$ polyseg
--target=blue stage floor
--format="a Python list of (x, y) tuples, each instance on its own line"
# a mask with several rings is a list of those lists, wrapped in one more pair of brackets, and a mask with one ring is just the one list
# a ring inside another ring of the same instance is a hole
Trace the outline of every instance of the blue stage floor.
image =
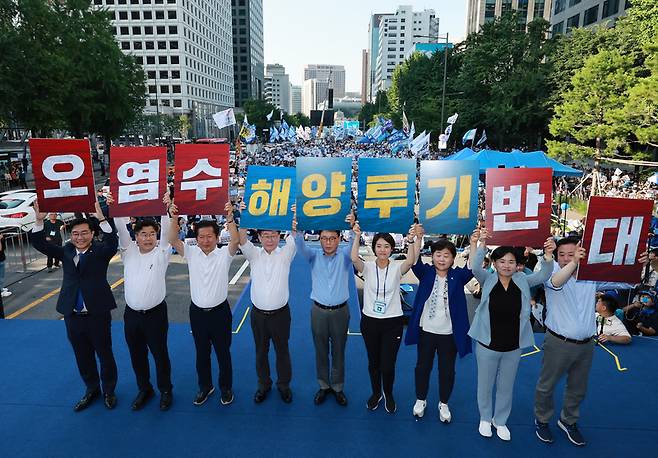
[[(343, 409), (331, 397), (320, 407), (311, 402), (317, 387), (308, 306), (302, 298), (308, 297), (308, 281), (297, 281), (291, 301), (292, 317), (291, 349), (293, 366), (293, 404), (283, 404), (275, 390), (263, 404), (255, 405), (252, 398), (256, 382), (253, 342), (248, 317), (232, 342), (235, 402), (229, 406), (220, 406), (218, 392), (204, 405), (196, 408), (191, 402), (197, 389), (192, 336), (187, 325), (171, 324), (169, 342), (173, 370), (174, 404), (169, 412), (159, 412), (156, 398), (141, 412), (132, 412), (129, 405), (137, 392), (121, 323), (113, 323), (114, 349), (119, 368), (118, 407), (108, 412), (100, 401), (82, 413), (74, 413), (71, 408), (84, 391), (62, 321), (0, 320), (0, 458), (37, 457), (167, 457), (171, 456), (356, 457), (444, 456), (477, 457), (504, 456), (545, 457), (594, 456), (598, 457), (650, 457), (658, 442), (658, 427), (655, 419), (658, 412), (658, 340), (637, 337), (630, 347), (608, 346), (619, 358), (621, 372), (612, 355), (597, 347), (587, 400), (582, 405), (581, 429), (590, 443), (583, 450), (570, 445), (553, 424), (556, 442), (550, 446), (539, 443), (533, 429), (533, 395), (542, 356), (540, 351), (523, 358), (517, 378), (514, 407), (508, 423), (513, 438), (510, 443), (480, 437), (477, 431), (479, 419), (475, 397), (476, 369), (473, 354), (458, 362), (456, 386), (450, 403), (454, 421), (447, 426), (438, 422), (436, 372), (433, 376), (426, 417), (418, 422), (413, 420), (415, 347), (403, 347), (399, 353), (395, 391), (399, 412), (389, 416), (381, 406), (376, 412), (366, 411), (365, 402), (370, 393), (365, 349), (360, 335), (348, 337), (345, 390), (350, 405)], [(234, 310), (234, 329), (246, 312), (246, 301), (241, 301)], [(352, 303), (352, 331), (358, 331), (358, 317)], [(294, 270), (300, 274), (301, 267), (297, 262)]]

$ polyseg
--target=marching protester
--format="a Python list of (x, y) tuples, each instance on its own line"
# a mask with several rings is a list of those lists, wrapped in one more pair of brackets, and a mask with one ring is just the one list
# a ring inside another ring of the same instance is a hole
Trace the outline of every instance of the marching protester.
[[(168, 241), (167, 234), (170, 224), (168, 215), (162, 215), (161, 220), (161, 228), (155, 220), (148, 218), (137, 221), (134, 226), (135, 242), (128, 231), (129, 217), (114, 217), (119, 239), (119, 250), (124, 266), (124, 293), (126, 305), (124, 313), (124, 331), (139, 392), (130, 407), (133, 411), (141, 410), (154, 395), (153, 387), (150, 382), (150, 372), (148, 355), (149, 349), (155, 361), (157, 385), (160, 392), (160, 410), (165, 411), (169, 409), (173, 401), (170, 361), (167, 342), (168, 328), (169, 328), (166, 298), (166, 283), (165, 279), (171, 253), (171, 246)], [(111, 205), (114, 201), (112, 195), (107, 193), (107, 202)]]
[[(351, 244), (339, 249), (341, 230), (327, 230), (320, 230), (320, 250), (307, 247), (302, 233), (298, 232), (295, 238), (297, 252), (310, 263), (312, 284), (310, 299), (314, 302), (311, 311), (311, 327), (315, 349), (317, 378), (320, 389), (315, 393), (314, 402), (317, 406), (323, 403), (327, 395), (333, 392), (339, 405), (346, 406), (348, 402), (343, 390), (344, 384), (345, 347), (350, 317), (348, 304), (349, 294), (349, 277), (354, 274), (351, 259)], [(347, 221), (353, 224), (353, 215), (349, 215)], [(331, 354), (331, 376), (329, 366), (329, 354)], [(296, 220), (293, 224), (293, 231), (296, 231)]]
[[(439, 239), (431, 244), (432, 264), (423, 263), (420, 256), (425, 230), (419, 223), (416, 227), (416, 239), (414, 249), (416, 257), (412, 270), (419, 280), (418, 290), (416, 294), (404, 344), (411, 345), (417, 344), (417, 361), (415, 369), (415, 377), (416, 401), (413, 407), (413, 415), (418, 418), (424, 417), (430, 376), (435, 354), (438, 360), (439, 394), (439, 420), (448, 424), (452, 418), (448, 403), (454, 385), (456, 355), (463, 357), (472, 352), (471, 341), (467, 334), (469, 326), (467, 306), (464, 287), (474, 276), (469, 267), (455, 267), (454, 264), (457, 253), (455, 245), (446, 239)], [(477, 233), (471, 237), (470, 253), (476, 253)]]
[[(73, 349), (80, 374), (86, 386), (86, 392), (74, 407), (75, 412), (85, 409), (100, 395), (102, 386), (104, 405), (109, 409), (113, 409), (117, 403), (115, 392), (117, 380), (117, 368), (112, 349), (111, 330), (111, 310), (116, 308), (116, 303), (107, 279), (107, 271), (110, 260), (116, 254), (118, 242), (116, 233), (105, 218), (98, 202), (95, 203), (95, 214), (103, 234), (102, 240), (94, 239), (94, 229), (88, 219), (81, 218), (71, 221), (71, 241), (62, 246), (48, 242), (43, 229), (46, 213), (40, 212), (37, 200), (34, 200), (34, 207), (36, 220), (30, 235), (32, 245), (45, 255), (60, 260), (63, 270), (63, 277), (61, 289), (57, 303), (57, 311), (63, 314), (68, 337)], [(100, 377), (96, 361), (97, 356), (100, 362)]]
[[(577, 425), (580, 415), (580, 404), (586, 395), (589, 373), (592, 363), (596, 331), (595, 304), (597, 290), (629, 289), (633, 286), (625, 283), (597, 282), (576, 279), (578, 264), (586, 254), (578, 238), (566, 237), (558, 241), (556, 250), (557, 258), (553, 268), (553, 275), (545, 284), (547, 316), (545, 320), (546, 330), (541, 371), (536, 387), (534, 404), (536, 435), (544, 443), (553, 443), (553, 436), (548, 424), (554, 413), (554, 404), (553, 393), (556, 385), (565, 374), (567, 377), (562, 408), (557, 424), (565, 433), (569, 441), (578, 446), (584, 446), (586, 442)], [(638, 262), (644, 263), (648, 260), (646, 251), (639, 258)]]
[(376, 233), (372, 240), (372, 249), (376, 257), (374, 261), (363, 261), (359, 255), (361, 230), (357, 220), (353, 227), (354, 237), (351, 253), (351, 259), (355, 268), (364, 278), (362, 311), (360, 327), (368, 355), (368, 368), (372, 391), (366, 405), (369, 410), (376, 410), (383, 396), (385, 410), (392, 415), (397, 409), (393, 394), (396, 361), (403, 331), (403, 315), (400, 298), (400, 284), (402, 276), (406, 274), (416, 260), (414, 238), (417, 230), (413, 225), (406, 239), (409, 243), (406, 261), (393, 263), (390, 258), (395, 242), (390, 233)]
[(287, 236), (285, 245), (279, 248), (280, 232), (275, 230), (258, 230), (258, 238), (261, 244), (260, 248), (255, 247), (247, 237), (247, 229), (239, 228), (240, 248), (251, 267), (251, 279), (250, 298), (253, 305), (251, 316), (251, 324), (256, 350), (256, 370), (258, 378), (258, 387), (254, 397), (254, 403), (260, 403), (265, 400), (273, 384), (270, 374), (269, 356), (270, 341), (273, 343), (276, 355), (276, 366), (278, 379), (276, 384), (282, 400), (286, 403), (291, 403), (293, 395), (290, 386), (292, 371), (288, 342), (290, 337), (291, 318), (289, 304), (289, 277), (290, 267), (296, 252), (294, 232)]
[[(468, 335), (477, 341), (475, 352), (478, 372), (477, 399), (480, 416), (479, 433), (485, 437), (491, 437), (493, 425), (499, 438), (506, 441), (511, 440), (511, 434), (506, 424), (511, 411), (514, 384), (522, 348), (534, 346), (534, 336), (530, 322), (531, 306), (530, 301), (531, 297), (530, 288), (548, 280), (552, 272), (552, 255), (556, 245), (551, 237), (544, 242), (544, 258), (539, 271), (528, 274), (517, 271), (517, 262), (518, 250), (510, 246), (499, 246), (490, 254), (496, 271), (491, 273), (481, 267), (486, 251), (487, 230), (483, 228), (473, 234), (472, 238), (481, 242), (472, 262), (473, 274), (482, 286), (481, 302), (476, 310)], [(494, 411), (492, 393), (494, 384), (496, 387)]]
[[(44, 222), (44, 232), (46, 235), (46, 241), (57, 246), (62, 246), (62, 233), (65, 227), (64, 222), (59, 219), (57, 213), (50, 212), (52, 213), (48, 213), (48, 218)], [(51, 256), (47, 256), (47, 266), (48, 272), (53, 272), (53, 266), (58, 269), (60, 266), (60, 261)]]
[(171, 228), (168, 233), (169, 243), (186, 261), (188, 265), (191, 301), (189, 309), (190, 324), (196, 349), (196, 366), (199, 390), (193, 401), (194, 405), (201, 406), (215, 390), (212, 381), (211, 351), (214, 347), (219, 369), (218, 383), (221, 395), (220, 402), (223, 406), (233, 402), (234, 396), (232, 389), (233, 373), (230, 349), (232, 338), (232, 315), (228, 299), (229, 267), (238, 248), (238, 233), (232, 214), (230, 201), (226, 203), (227, 223), (231, 232), (231, 240), (227, 246), (218, 249), (219, 235), (219, 227), (215, 221), (203, 220), (196, 223), (194, 227), (196, 245), (187, 245), (179, 238), (178, 207), (166, 199), (171, 217)]

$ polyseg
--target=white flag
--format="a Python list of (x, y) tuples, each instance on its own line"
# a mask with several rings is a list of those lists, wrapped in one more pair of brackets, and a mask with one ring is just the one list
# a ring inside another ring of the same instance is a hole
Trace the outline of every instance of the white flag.
[(458, 117), (458, 115), (456, 112), (455, 114), (451, 116), (447, 119), (447, 123), (449, 124), (453, 124), (457, 121)]
[(271, 121), (271, 119), (273, 115), (274, 110), (273, 110), (266, 116), (267, 120), (267, 121)]
[(213, 114), (213, 119), (219, 129), (230, 126), (236, 124), (236, 121), (233, 110), (234, 109), (230, 108), (229, 109)]
[(483, 132), (481, 137), (477, 143), (476, 146), (479, 146), (485, 143), (487, 139), (486, 131), (483, 128)]
[(417, 155), (421, 153), (429, 151), (430, 133), (423, 133), (412, 142), (411, 149), (412, 152)]

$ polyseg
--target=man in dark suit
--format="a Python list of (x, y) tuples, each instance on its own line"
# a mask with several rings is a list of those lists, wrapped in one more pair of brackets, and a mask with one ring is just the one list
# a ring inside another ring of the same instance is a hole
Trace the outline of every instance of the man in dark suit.
[[(63, 269), (63, 280), (57, 304), (57, 311), (63, 314), (69, 341), (71, 342), (80, 374), (86, 386), (86, 392), (74, 408), (76, 412), (85, 409), (100, 395), (102, 386), (104, 404), (110, 410), (116, 406), (117, 400), (114, 392), (117, 381), (117, 368), (112, 350), (111, 331), (111, 310), (117, 307), (107, 279), (107, 269), (110, 261), (117, 251), (118, 239), (116, 234), (105, 218), (97, 201), (95, 215), (98, 219), (102, 235), (102, 241), (94, 240), (94, 229), (89, 221), (83, 218), (74, 220), (71, 224), (71, 240), (63, 246), (59, 246), (46, 240), (46, 235), (43, 229), (46, 213), (40, 212), (36, 200), (34, 206), (36, 220), (30, 236), (33, 246), (39, 251), (60, 261)], [(100, 376), (97, 368), (96, 357), (100, 360)]]

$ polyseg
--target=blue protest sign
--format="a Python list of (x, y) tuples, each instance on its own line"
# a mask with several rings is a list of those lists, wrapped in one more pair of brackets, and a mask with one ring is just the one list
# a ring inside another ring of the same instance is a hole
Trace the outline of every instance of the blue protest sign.
[(243, 211), (240, 222), (242, 227), (273, 230), (291, 230), (293, 215), (291, 208), (294, 203), (295, 189), (295, 168), (252, 165), (248, 167), (245, 189), (245, 201), (247, 208)]
[(298, 230), (319, 230), (323, 229), (340, 230), (350, 228), (345, 219), (351, 209), (351, 192), (352, 162), (350, 158), (322, 158), (300, 157), (296, 163), (296, 171), (297, 193), (296, 203)]
[(416, 172), (415, 159), (360, 158), (358, 164), (358, 213), (357, 218), (363, 231), (387, 232), (406, 234), (413, 223), (414, 215)]
[(420, 174), (420, 212), (419, 219), (428, 234), (470, 234), (476, 226), (478, 221), (478, 187), (479, 161), (448, 161), (434, 160), (432, 161), (421, 161)]

